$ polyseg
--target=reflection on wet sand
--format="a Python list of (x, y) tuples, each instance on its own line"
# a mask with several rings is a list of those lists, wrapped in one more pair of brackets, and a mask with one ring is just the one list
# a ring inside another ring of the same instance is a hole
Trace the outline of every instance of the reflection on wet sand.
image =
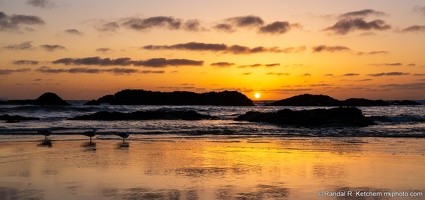
[[(111, 140), (100, 140), (94, 147), (86, 144), (82, 145), (77, 141), (65, 141), (55, 142), (55, 148), (37, 148), (32, 142), (3, 142), (0, 146), (0, 195), (13, 198), (56, 199), (60, 198), (75, 199), (317, 199), (317, 191), (360, 190), (389, 191), (404, 190), (415, 191), (425, 188), (425, 169), (423, 161), (425, 150), (425, 139), (383, 139), (365, 138), (361, 139), (345, 138), (233, 138), (231, 143), (227, 138), (174, 138), (144, 139), (132, 140), (131, 148), (124, 147)], [(326, 199), (344, 199), (344, 197), (330, 197)]]

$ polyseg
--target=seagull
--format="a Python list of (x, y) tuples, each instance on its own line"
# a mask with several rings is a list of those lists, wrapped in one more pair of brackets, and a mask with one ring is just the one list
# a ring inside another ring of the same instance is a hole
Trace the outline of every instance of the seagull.
[(44, 135), (45, 137), (46, 142), (48, 140), (47, 137), (48, 135), (49, 137), (52, 133), (52, 130), (49, 128), (45, 129), (43, 129), (37, 130), (38, 133)]
[(91, 131), (89, 131), (83, 132), (83, 135), (85, 135), (89, 137), (90, 137), (90, 145), (92, 142), (92, 136), (93, 138), (96, 134), (97, 129), (95, 128)]
[(125, 138), (128, 138), (129, 137), (129, 133), (127, 132), (123, 132), (125, 133), (116, 133), (115, 135), (119, 136), (123, 138), (123, 145), (125, 142)]

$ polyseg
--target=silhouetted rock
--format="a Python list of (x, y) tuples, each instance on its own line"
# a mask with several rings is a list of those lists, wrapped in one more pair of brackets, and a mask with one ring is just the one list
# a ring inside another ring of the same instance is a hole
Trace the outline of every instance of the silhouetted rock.
[(360, 98), (351, 98), (344, 101), (341, 101), (325, 95), (320, 95), (302, 94), (304, 95), (299, 95), (267, 104), (267, 106), (389, 106), (388, 102), (381, 100), (371, 100)]
[(10, 100), (5, 102), (5, 104), (14, 105), (71, 105), (65, 101), (59, 97), (59, 96), (54, 93), (47, 92), (47, 93), (42, 94), (41, 96), (34, 100)]
[(100, 103), (96, 100), (92, 100), (87, 102), (83, 105), (100, 105)]
[(271, 106), (340, 106), (341, 102), (340, 101), (328, 96), (324, 95), (320, 95), (302, 94), (304, 95), (300, 95), (294, 96), (286, 99), (280, 100), (266, 105)]
[(213, 92), (203, 93), (199, 94), (199, 93), (180, 91), (170, 92), (158, 92), (142, 90), (124, 90), (112, 95), (107, 95), (98, 99), (97, 102), (100, 103), (108, 103), (112, 105), (206, 105), (229, 106), (252, 106), (254, 105), (252, 101), (244, 95), (238, 92), (234, 91)]
[(34, 104), (41, 105), (71, 105), (65, 101), (57, 95), (54, 93), (53, 93), (48, 92), (43, 94), (35, 100), (36, 103)]
[(392, 105), (423, 105), (420, 103), (415, 101), (407, 100), (397, 100), (393, 101), (389, 101), (389, 104)]
[(159, 119), (166, 120), (193, 120), (212, 119), (216, 119), (218, 118), (208, 115), (203, 115), (198, 113), (194, 111), (139, 111), (130, 113), (112, 112), (103, 111), (92, 114), (74, 117), (69, 120), (161, 120)]
[(360, 109), (353, 107), (346, 108), (340, 107), (339, 108), (325, 109), (319, 109), (307, 110), (295, 111), (288, 109), (284, 109), (274, 113), (264, 113), (251, 111), (239, 116), (234, 120), (239, 121), (264, 122), (271, 123), (279, 125), (289, 125), (307, 127), (335, 126), (357, 126), (362, 127), (375, 124), (374, 122), (365, 117), (362, 113)]
[(33, 117), (25, 117), (17, 115), (11, 115), (3, 114), (5, 115), (0, 115), (0, 120), (5, 120), (7, 124), (8, 123), (17, 123), (22, 121), (33, 120), (39, 120), (39, 118)]
[(389, 103), (385, 101), (381, 100), (371, 100), (360, 98), (352, 98), (345, 100), (342, 104), (346, 106), (389, 106)]

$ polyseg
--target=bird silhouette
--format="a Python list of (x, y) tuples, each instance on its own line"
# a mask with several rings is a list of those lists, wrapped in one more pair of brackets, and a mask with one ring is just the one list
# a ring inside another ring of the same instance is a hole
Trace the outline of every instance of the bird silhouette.
[(83, 132), (83, 135), (90, 137), (90, 144), (92, 144), (92, 136), (93, 138), (96, 134), (97, 129), (95, 128), (91, 131), (89, 131)]
[(52, 130), (49, 128), (45, 129), (43, 129), (37, 130), (38, 133), (44, 135), (45, 137), (45, 141), (49, 140), (48, 139), (47, 137), (51, 135), (52, 134)]
[(129, 133), (128, 132), (125, 132), (121, 133), (116, 133), (115, 135), (122, 137), (123, 141), (123, 145), (125, 142), (125, 138), (128, 138), (129, 137)]

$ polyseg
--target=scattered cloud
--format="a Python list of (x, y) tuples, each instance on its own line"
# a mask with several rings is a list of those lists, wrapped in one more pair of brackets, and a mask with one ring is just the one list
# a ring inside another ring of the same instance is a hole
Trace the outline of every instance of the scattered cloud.
[(270, 67), (275, 67), (280, 66), (280, 63), (272, 63), (270, 64), (266, 64), (263, 66)]
[(14, 70), (6, 69), (0, 69), (0, 75), (9, 75), (13, 73), (24, 72), (28, 72), (32, 70), (29, 68), (21, 68), (19, 69)]
[(5, 12), (0, 12), (0, 31), (7, 31), (12, 32), (19, 31), (17, 32), (24, 31), (32, 31), (35, 29), (32, 27), (37, 26), (43, 25), (46, 23), (40, 17), (31, 15), (13, 15), (9, 16), (4, 13)]
[(309, 73), (305, 73), (300, 76), (308, 77), (313, 76)]
[(270, 75), (283, 76), (288, 76), (291, 74), (289, 73), (279, 73), (269, 72), (271, 73), (267, 73), (266, 75)]
[(293, 28), (299, 28), (302, 26), (298, 24), (290, 24), (290, 23), (286, 21), (282, 22), (281, 21), (277, 21), (259, 28), (259, 32), (261, 33), (268, 34), (283, 34), (287, 32)]
[(190, 43), (185, 43), (170, 45), (149, 45), (142, 47), (142, 49), (149, 50), (175, 50), (198, 51), (210, 51), (223, 53), (234, 54), (241, 54), (264, 53), (297, 53), (302, 52), (307, 48), (303, 46), (299, 47), (278, 48), (280, 47), (264, 47), (260, 46), (251, 48), (246, 46), (236, 45), (230, 45), (214, 43), (210, 43), (188, 42)]
[(133, 65), (136, 66), (154, 67), (158, 67), (177, 66), (203, 66), (204, 61), (200, 61), (185, 59), (172, 59), (158, 58), (154, 58), (152, 59), (151, 59), (143, 61), (133, 61)]
[(19, 44), (15, 44), (2, 47), (2, 49), (11, 50), (33, 50), (34, 48), (32, 44), (32, 42), (28, 41), (24, 42), (23, 42)]
[(391, 52), (387, 51), (372, 51), (370, 52), (359, 52), (356, 54), (361, 55), (375, 55), (384, 54), (388, 54)]
[(182, 66), (203, 66), (204, 61), (200, 61), (185, 59), (176, 59), (154, 58), (146, 60), (133, 60), (127, 57), (114, 59), (109, 58), (91, 57), (86, 57), (84, 58), (62, 58), (51, 62), (52, 64), (75, 65), (84, 65), (107, 66), (127, 66), (131, 65), (135, 66), (154, 67)]
[(12, 64), (19, 65), (38, 65), (39, 63), (38, 61), (30, 60), (16, 60), (12, 62), (14, 63)]
[(381, 63), (371, 64), (369, 65), (378, 66), (401, 66), (404, 64), (397, 62), (395, 63)]
[(133, 61), (129, 58), (122, 58), (112, 59), (108, 58), (92, 57), (88, 57), (84, 58), (64, 58), (56, 60), (51, 63), (55, 64), (74, 65), (90, 65), (109, 66), (125, 66), (133, 64)]
[(68, 29), (64, 30), (65, 33), (73, 35), (78, 35), (79, 36), (84, 35), (83, 32), (80, 31), (76, 29)]
[(230, 67), (235, 65), (234, 63), (224, 62), (215, 62), (217, 63), (213, 63), (209, 66), (212, 66), (220, 68), (225, 68)]
[(129, 18), (124, 20), (121, 24), (123, 26), (130, 29), (139, 31), (146, 30), (152, 28), (163, 28), (174, 29), (176, 30), (180, 28), (183, 22), (183, 20), (177, 18), (165, 16), (155, 16), (157, 17), (143, 18)]
[(245, 73), (240, 74), (242, 75), (251, 75), (252, 73), (253, 72), (249, 72)]
[(347, 47), (343, 46), (332, 46), (322, 45), (318, 45), (320, 46), (316, 46), (312, 47), (312, 51), (315, 53), (326, 52), (336, 52), (351, 51), (351, 49)]
[(415, 76), (425, 76), (425, 73), (421, 74), (412, 74)]
[(332, 33), (343, 35), (353, 31), (359, 30), (366, 31), (378, 30), (379, 31), (391, 29), (391, 26), (387, 24), (384, 20), (376, 19), (378, 20), (367, 21), (363, 18), (370, 16), (380, 16), (387, 15), (383, 12), (377, 11), (370, 9), (366, 9), (364, 10), (356, 11), (343, 14), (338, 17), (338, 21), (332, 26), (323, 30), (327, 31), (334, 32)]
[(363, 10), (350, 12), (340, 15), (339, 18), (345, 18), (362, 17), (366, 17), (371, 15), (378, 16), (383, 16), (387, 14), (385, 13), (380, 11), (376, 11), (372, 9), (365, 9)]
[(347, 73), (342, 75), (342, 76), (348, 77), (359, 76), (359, 74), (357, 73)]
[(255, 68), (263, 66), (262, 64), (253, 64), (251, 65), (246, 65), (238, 66), (238, 68)]
[(406, 66), (411, 67), (413, 67), (417, 65), (413, 63), (412, 63), (411, 63)]
[(45, 50), (51, 52), (58, 50), (66, 50), (66, 48), (64, 46), (60, 45), (51, 45), (46, 44), (38, 46), (40, 47), (40, 48)]
[(378, 77), (385, 76), (397, 76), (410, 75), (410, 73), (400, 72), (387, 72), (385, 73), (380, 73), (372, 74), (368, 74), (368, 76)]
[(162, 74), (166, 72), (162, 70), (154, 70), (156, 71), (150, 70), (143, 70), (141, 71), (140, 72), (140, 73), (145, 74)]
[(103, 24), (99, 27), (97, 29), (98, 31), (105, 32), (116, 32), (117, 29), (121, 27), (120, 26), (118, 22), (109, 22), (104, 24)]
[(264, 24), (264, 20), (260, 18), (261, 17), (250, 15), (246, 16), (241, 16), (229, 18), (225, 20), (227, 22), (235, 26), (240, 27), (258, 27)]
[(108, 48), (98, 48), (97, 47), (96, 52), (103, 53), (107, 53), (112, 51), (112, 49)]
[(419, 26), (421, 25), (415, 25), (408, 27), (401, 30), (401, 32), (405, 33), (410, 32), (425, 32), (425, 25)]
[(36, 71), (41, 73), (52, 74), (66, 73), (77, 74), (83, 73), (86, 74), (96, 74), (108, 72), (111, 73), (118, 75), (139, 73), (154, 73), (157, 71), (140, 71), (136, 69), (124, 68), (101, 69), (87, 68), (80, 68), (60, 69), (56, 69), (45, 66), (43, 66), (35, 70)]
[(184, 23), (183, 27), (185, 30), (190, 31), (196, 32), (206, 30), (205, 28), (201, 27), (201, 24), (199, 20), (189, 20)]
[(46, 8), (51, 8), (55, 7), (55, 4), (52, 2), (48, 0), (27, 0), (27, 4), (28, 4), (35, 7)]

